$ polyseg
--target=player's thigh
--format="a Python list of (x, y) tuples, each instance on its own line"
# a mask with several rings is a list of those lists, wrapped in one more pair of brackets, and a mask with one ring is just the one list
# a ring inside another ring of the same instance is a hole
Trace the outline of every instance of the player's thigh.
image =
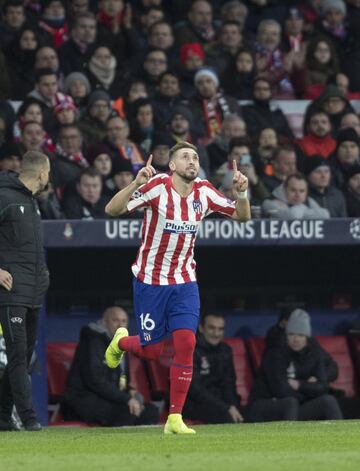
[(171, 297), (169, 301), (167, 317), (168, 321), (168, 327), (169, 333), (179, 329), (188, 329), (196, 332), (198, 326), (200, 311), (200, 300), (198, 286), (196, 282), (190, 282), (175, 286), (176, 290)]
[(154, 343), (162, 339), (166, 333), (166, 309), (171, 291), (171, 286), (150, 285), (143, 283), (136, 279), (134, 279), (133, 287), (134, 299), (134, 311), (141, 343), (143, 345)]

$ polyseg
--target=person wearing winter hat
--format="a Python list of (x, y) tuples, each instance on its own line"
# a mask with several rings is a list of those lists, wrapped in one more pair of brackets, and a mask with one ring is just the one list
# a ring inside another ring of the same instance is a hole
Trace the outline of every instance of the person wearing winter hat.
[(285, 327), (286, 337), (286, 342), (266, 349), (263, 355), (260, 369), (250, 394), (249, 403), (249, 415), (250, 421), (257, 422), (279, 420), (338, 420), (343, 418), (342, 413), (335, 397), (328, 394), (328, 383), (323, 356), (317, 345), (311, 341), (311, 327), (309, 314), (302, 309), (295, 309), (291, 314)]
[(205, 67), (198, 70), (194, 77), (194, 82), (196, 90), (196, 94), (190, 102), (189, 106), (194, 116), (195, 122), (200, 123), (202, 127), (201, 132), (205, 142), (210, 143), (221, 131), (222, 123), (225, 117), (231, 113), (235, 113), (241, 116), (240, 108), (235, 98), (224, 95), (219, 88), (219, 77), (213, 68)]
[(12, 143), (6, 142), (0, 148), (0, 171), (13, 171), (18, 173), (20, 170), (22, 155), (21, 149), (16, 143)]
[(73, 100), (70, 96), (65, 96), (64, 100), (59, 100), (57, 104), (55, 105), (54, 110), (55, 117), (58, 124), (62, 125), (73, 124), (76, 122), (79, 115), (78, 111)]
[(96, 169), (100, 174), (103, 180), (102, 193), (105, 196), (112, 196), (115, 187), (113, 181), (111, 177), (112, 171), (112, 157), (110, 148), (106, 144), (102, 143), (97, 143), (90, 146), (86, 154), (86, 158), (90, 165)]
[(106, 137), (106, 122), (112, 113), (111, 100), (108, 94), (102, 90), (96, 90), (91, 93), (88, 99), (88, 104), (86, 113), (80, 122), (79, 126), (83, 134), (85, 144), (89, 146), (95, 143), (101, 142)]
[(347, 178), (345, 190), (345, 195), (347, 206), (348, 213), (349, 217), (360, 217), (360, 164), (355, 165), (347, 172), (346, 177)]
[(315, 200), (321, 207), (328, 209), (331, 217), (347, 217), (347, 213), (345, 199), (342, 192), (331, 184), (331, 170), (329, 161), (321, 156), (315, 155), (307, 158), (304, 163), (304, 173), (307, 178), (309, 186), (309, 196)]
[(130, 160), (122, 158), (118, 158), (113, 162), (112, 175), (112, 179), (114, 184), (114, 188), (113, 195), (127, 186), (134, 180), (135, 176), (132, 164)]
[(321, 7), (322, 15), (322, 20), (319, 26), (320, 32), (327, 34), (330, 38), (339, 52), (341, 47), (344, 43), (344, 41), (347, 37), (348, 34), (346, 22), (346, 12), (347, 14), (346, 3), (342, 0), (324, 0)]
[(181, 46), (180, 51), (180, 62), (182, 66), (189, 70), (195, 70), (201, 68), (204, 64), (205, 54), (200, 43), (197, 42), (193, 43), (187, 43)]
[(338, 132), (336, 151), (331, 158), (331, 163), (334, 183), (339, 189), (343, 189), (346, 179), (346, 175), (353, 166), (360, 164), (360, 140), (356, 132), (353, 128), (346, 128)]

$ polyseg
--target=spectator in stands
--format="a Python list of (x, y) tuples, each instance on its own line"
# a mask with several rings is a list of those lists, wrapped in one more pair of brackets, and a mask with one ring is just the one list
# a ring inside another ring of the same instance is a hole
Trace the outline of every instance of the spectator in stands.
[(323, 357), (318, 347), (311, 342), (311, 329), (309, 315), (301, 309), (296, 309), (290, 316), (285, 328), (287, 341), (285, 345), (280, 345), (269, 348), (264, 352), (260, 369), (250, 395), (249, 417), (251, 421), (257, 422), (279, 420), (335, 420), (342, 419), (342, 414), (336, 399), (328, 394), (328, 384)]
[(360, 120), (359, 116), (355, 113), (351, 112), (344, 114), (341, 120), (340, 125), (340, 130), (350, 127), (354, 129), (357, 133), (359, 137), (360, 135)]
[(232, 185), (233, 167), (233, 161), (237, 161), (237, 166), (241, 173), (245, 175), (248, 179), (248, 198), (250, 201), (251, 205), (261, 205), (264, 200), (270, 197), (270, 193), (264, 185), (262, 181), (257, 174), (250, 151), (249, 145), (246, 138), (234, 138), (230, 140), (229, 149), (229, 153), (227, 158), (227, 162), (220, 166), (216, 173), (216, 177), (221, 179), (221, 187), (228, 188)]
[(6, 50), (10, 43), (15, 39), (16, 35), (25, 25), (27, 20), (24, 6), (22, 0), (6, 0), (3, 6), (2, 11), (3, 11), (2, 20), (0, 23), (0, 36), (1, 46), (3, 50)]
[(308, 185), (305, 177), (300, 174), (293, 174), (288, 177), (282, 185), (273, 190), (271, 198), (265, 200), (262, 206), (262, 212), (265, 217), (288, 220), (299, 219), (328, 219), (330, 215), (328, 210), (320, 207), (316, 201), (308, 196)]
[(317, 25), (317, 29), (328, 36), (340, 54), (348, 34), (346, 20), (346, 3), (342, 0), (324, 0), (321, 6), (322, 17), (321, 22)]
[(205, 142), (210, 143), (215, 137), (221, 133), (222, 124), (225, 117), (231, 113), (240, 115), (240, 109), (236, 100), (233, 97), (225, 96), (219, 87), (219, 78), (213, 69), (209, 68), (202, 68), (195, 74), (194, 81), (196, 89), (196, 94), (190, 102), (190, 107), (194, 117), (195, 122), (200, 124), (202, 128), (201, 132)]
[(113, 196), (115, 186), (111, 178), (112, 168), (112, 164), (111, 149), (105, 144), (101, 143), (99, 144), (95, 144), (90, 147), (86, 155), (87, 160), (91, 166), (95, 168), (102, 176), (102, 196)]
[(352, 128), (347, 128), (342, 130), (338, 134), (336, 152), (332, 155), (331, 160), (332, 171), (334, 184), (340, 189), (343, 190), (346, 179), (346, 174), (355, 166), (359, 165), (360, 161), (360, 141), (356, 131)]
[(9, 170), (14, 172), (19, 173), (21, 164), (22, 152), (18, 145), (13, 143), (4, 143), (0, 148), (0, 171), (9, 171)]
[(138, 39), (139, 47), (141, 49), (145, 49), (147, 45), (147, 40), (150, 27), (155, 23), (164, 19), (164, 10), (158, 6), (152, 5), (139, 12), (138, 16), (138, 22), (134, 24), (135, 33)]
[(309, 186), (309, 196), (315, 200), (321, 207), (326, 208), (329, 212), (331, 217), (347, 217), (346, 204), (342, 192), (331, 184), (331, 168), (328, 160), (320, 156), (312, 156), (304, 161), (304, 173), (307, 178)]
[(57, 193), (61, 197), (74, 183), (83, 169), (88, 167), (88, 163), (82, 152), (82, 147), (83, 141), (81, 132), (78, 126), (74, 124), (61, 126), (59, 131), (58, 140), (55, 157), (50, 160), (51, 168), (52, 182)]
[(326, 112), (319, 110), (313, 110), (313, 113), (309, 117), (308, 123), (304, 129), (304, 137), (296, 141), (302, 158), (311, 156), (312, 155), (320, 155), (325, 158), (328, 158), (334, 151), (336, 147), (336, 142), (331, 133), (331, 123), (328, 115)]
[(181, 80), (181, 88), (183, 95), (187, 98), (191, 98), (195, 93), (194, 78), (195, 74), (198, 70), (204, 66), (205, 62), (205, 54), (200, 43), (189, 43), (182, 45), (180, 51), (180, 64), (178, 64), (178, 69)]
[(89, 95), (90, 95), (91, 89), (90, 83), (87, 77), (83, 73), (79, 72), (73, 72), (67, 76), (64, 82), (64, 92), (73, 98), (74, 101), (79, 110), (83, 111), (86, 108)]
[(140, 77), (145, 83), (148, 91), (151, 95), (155, 92), (157, 84), (161, 75), (168, 69), (168, 61), (167, 56), (163, 50), (157, 49), (153, 49), (148, 51), (146, 55), (144, 60), (143, 69), (140, 73)]
[(281, 36), (281, 26), (275, 19), (264, 19), (259, 24), (257, 31), (256, 41), (254, 46), (256, 53), (256, 63), (257, 69), (262, 78), (266, 79), (274, 91), (275, 98), (293, 98), (294, 94), (293, 87), (290, 78), (290, 74), (292, 67), (292, 57), (288, 57), (280, 50)]
[(220, 133), (214, 137), (213, 141), (206, 148), (209, 156), (210, 170), (213, 172), (226, 162), (229, 151), (229, 145), (232, 138), (242, 138), (246, 136), (246, 125), (243, 119), (234, 113), (232, 113), (225, 116), (222, 125)]
[(257, 72), (256, 71), (255, 59), (254, 55), (250, 49), (240, 49), (230, 61), (222, 76), (221, 83), (225, 93), (230, 95), (240, 100), (249, 100), (253, 98), (253, 83)]
[(110, 49), (115, 56), (119, 65), (125, 65), (126, 58), (131, 56), (132, 45), (131, 41), (132, 29), (132, 12), (130, 3), (125, 4), (124, 0), (99, 0), (99, 9), (97, 17), (98, 31), (98, 39), (99, 44), (105, 45), (110, 48)]
[(63, 90), (64, 80), (64, 75), (62, 71), (60, 71), (60, 62), (58, 54), (56, 50), (52, 47), (46, 46), (42, 46), (36, 50), (35, 55), (35, 59), (34, 70), (48, 68), (52, 70), (57, 74), (59, 86), (60, 89)]
[(80, 339), (69, 374), (65, 394), (66, 406), (78, 417), (87, 422), (107, 426), (135, 425), (156, 423), (158, 419), (158, 410), (153, 404), (144, 404), (144, 398), (131, 384), (132, 379), (129, 375), (127, 356), (117, 369), (111, 370), (105, 365), (103, 359), (107, 345), (118, 327), (128, 327), (128, 316), (125, 310), (116, 306), (111, 306), (104, 311), (101, 320), (82, 328), (80, 335)]
[(69, 20), (73, 20), (79, 15), (86, 12), (90, 11), (90, 0), (68, 0), (67, 5), (68, 3), (68, 14)]
[(87, 78), (89, 79), (92, 90), (101, 89), (106, 91), (113, 100), (121, 94), (123, 87), (122, 75), (117, 68), (117, 59), (108, 47), (104, 46), (97, 46), (94, 50), (87, 65)]
[(202, 320), (199, 326), (199, 333), (194, 354), (193, 377), (183, 412), (184, 417), (194, 420), (199, 420), (205, 423), (240, 423), (244, 421), (243, 415), (240, 411), (240, 399), (236, 389), (236, 376), (231, 348), (224, 341), (225, 320), (222, 315), (215, 313), (208, 313)]
[(54, 113), (56, 122), (59, 126), (63, 125), (67, 125), (76, 123), (78, 116), (78, 111), (73, 100), (69, 95), (64, 100), (60, 101), (54, 108)]
[(303, 14), (301, 10), (295, 7), (291, 7), (288, 11), (285, 21), (283, 34), (283, 38), (281, 48), (284, 51), (289, 51), (295, 54), (303, 53), (304, 51), (305, 36), (304, 33), (304, 18)]
[(169, 65), (173, 65), (177, 62), (178, 58), (177, 50), (175, 52), (174, 41), (174, 36), (171, 24), (164, 20), (160, 20), (152, 24), (149, 29), (148, 38), (148, 46), (153, 49), (157, 49), (161, 50), (165, 52), (167, 56)]
[(243, 39), (241, 27), (236, 20), (223, 22), (219, 32), (219, 39), (216, 44), (210, 46), (207, 52), (207, 64), (213, 67), (219, 75), (222, 75), (231, 62), (235, 57), (243, 44)]
[(184, 44), (198, 42), (204, 46), (210, 45), (214, 43), (216, 39), (216, 27), (213, 21), (213, 16), (212, 5), (206, 0), (194, 0), (191, 5), (188, 14), (188, 19), (185, 23), (181, 23), (175, 30), (176, 43), (180, 46)]
[(153, 98), (153, 105), (155, 114), (158, 116), (161, 122), (166, 123), (168, 122), (174, 108), (184, 102), (184, 100), (181, 94), (179, 76), (175, 73), (170, 71), (166, 71), (160, 76), (158, 84), (158, 88)]
[(65, 214), (68, 219), (80, 219), (84, 220), (103, 219), (107, 218), (105, 211), (105, 207), (110, 198), (102, 196), (102, 178), (100, 173), (93, 167), (83, 169), (79, 176), (77, 185), (76, 186), (76, 194), (69, 193), (63, 197), (63, 209)]
[(304, 16), (305, 25), (304, 26), (304, 30), (309, 34), (313, 34), (315, 31), (317, 23), (320, 21), (321, 15), (321, 11), (323, 0), (306, 0), (303, 2), (299, 3), (298, 7), (302, 12)]
[(49, 182), (47, 188), (37, 196), (37, 201), (41, 215), (42, 219), (52, 220), (57, 219), (64, 219), (65, 217), (62, 211), (60, 201), (56, 194), (51, 182)]
[(46, 140), (45, 138), (46, 134), (44, 129), (41, 123), (33, 121), (26, 121), (21, 130), (20, 142), (19, 140), (21, 150), (24, 154), (27, 151), (32, 150), (42, 152), (45, 145)]
[(60, 47), (68, 38), (68, 27), (66, 19), (66, 14), (64, 2), (63, 0), (46, 0), (42, 2), (42, 11), (41, 16), (39, 19), (38, 25), (43, 43), (53, 46), (56, 48)]
[(148, 155), (152, 146), (152, 143), (158, 132), (160, 132), (161, 128), (164, 124), (160, 122), (158, 118), (154, 113), (154, 109), (151, 100), (144, 98), (140, 98), (132, 104), (129, 114), (129, 121), (131, 132), (131, 138), (140, 148), (144, 156)]
[(106, 137), (106, 124), (108, 119), (112, 113), (111, 102), (109, 95), (104, 90), (96, 90), (91, 93), (88, 99), (88, 104), (86, 113), (80, 121), (79, 126), (83, 135), (84, 141), (88, 147), (92, 144), (101, 142)]
[(36, 29), (26, 26), (18, 32), (13, 41), (5, 51), (6, 54), (7, 68), (11, 82), (12, 90), (10, 96), (11, 100), (24, 100), (27, 94), (32, 90), (34, 85), (33, 76), (33, 72), (36, 50), (39, 45), (39, 41)]
[(271, 104), (272, 97), (271, 84), (268, 80), (260, 77), (256, 79), (253, 84), (253, 104), (246, 105), (242, 107), (242, 113), (247, 126), (248, 133), (252, 136), (258, 135), (263, 128), (270, 127), (276, 130), (277, 134), (280, 136), (284, 136), (290, 139), (293, 139), (293, 135), (286, 118), (284, 114), (280, 108), (274, 108)]
[[(268, 329), (265, 341), (267, 348), (285, 347), (287, 343), (286, 328), (289, 319), (293, 312), (297, 312), (297, 315), (301, 315), (300, 311), (304, 317), (309, 316), (307, 312), (301, 309), (289, 308), (283, 309), (280, 313), (277, 324)], [(339, 373), (339, 369), (337, 363), (325, 349), (323, 349), (319, 342), (314, 337), (310, 337), (308, 341), (312, 346), (317, 347), (323, 359), (326, 377), (327, 381), (329, 384), (337, 379)]]
[(112, 173), (112, 177), (114, 188), (112, 196), (130, 184), (135, 178), (134, 174), (133, 167), (130, 161), (126, 159), (116, 159), (113, 164)]
[(348, 213), (349, 217), (360, 217), (360, 165), (356, 165), (349, 170), (347, 174), (347, 181), (345, 189), (345, 194), (347, 206)]
[(112, 154), (114, 164), (118, 160), (129, 160), (133, 168), (134, 172), (136, 172), (145, 165), (145, 160), (144, 155), (140, 147), (129, 138), (130, 130), (127, 120), (118, 116), (111, 116), (106, 123), (106, 138), (104, 142), (109, 148)]
[(268, 162), (263, 169), (264, 176), (262, 178), (263, 182), (270, 192), (274, 191), (277, 188), (284, 183), (289, 176), (294, 174), (297, 170), (296, 155), (295, 151), (292, 147), (288, 146), (282, 146), (277, 148), (274, 152), (273, 156), (273, 160)]
[(236, 21), (239, 25), (241, 29), (241, 33), (244, 30), (248, 13), (248, 9), (244, 3), (238, 0), (232, 0), (225, 2), (221, 9), (221, 18), (223, 22), (230, 21)]
[(86, 65), (88, 61), (91, 50), (95, 43), (97, 34), (97, 24), (94, 14), (90, 12), (85, 12), (78, 15), (75, 19), (70, 32), (70, 39), (63, 44), (59, 49), (59, 56), (62, 70), (65, 76), (73, 72), (86, 72)]
[(126, 118), (127, 114), (132, 103), (134, 103), (137, 99), (142, 98), (148, 98), (148, 93), (146, 85), (144, 81), (139, 79), (135, 79), (130, 82), (124, 87), (123, 96), (118, 97), (113, 103), (113, 108), (118, 114), (121, 118)]
[(317, 36), (310, 40), (307, 46), (304, 64), (302, 69), (297, 69), (296, 88), (298, 93), (306, 99), (314, 99), (319, 97), (324, 90), (327, 82), (330, 77), (338, 73), (340, 70), (339, 60), (337, 52), (330, 39), (325, 36)]
[[(258, 172), (262, 175), (266, 175), (271, 176), (273, 173), (273, 162), (276, 150), (279, 146), (278, 137), (275, 129), (271, 128), (265, 128), (261, 130), (256, 140), (255, 145), (252, 154), (254, 157), (254, 164)], [(292, 174), (295, 170), (294, 168)]]

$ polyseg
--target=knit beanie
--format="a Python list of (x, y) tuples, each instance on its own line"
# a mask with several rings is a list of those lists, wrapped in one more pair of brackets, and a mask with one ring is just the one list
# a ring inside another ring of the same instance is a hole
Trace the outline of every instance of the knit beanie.
[(207, 67), (203, 68), (202, 68), (197, 71), (194, 77), (194, 84), (196, 85), (200, 78), (204, 77), (208, 77), (212, 79), (217, 87), (218, 85), (219, 87), (219, 79), (214, 69)]
[(200, 43), (194, 42), (196, 43), (187, 43), (182, 46), (180, 50), (180, 63), (184, 65), (187, 61), (189, 57), (193, 56), (197, 56), (203, 59), (205, 58), (205, 54)]
[(111, 100), (109, 94), (102, 90), (96, 90), (90, 94), (88, 101), (88, 106), (89, 110), (97, 101), (104, 101), (108, 103), (108, 104), (110, 108), (111, 102)]
[(285, 329), (287, 334), (291, 334), (304, 335), (307, 337), (311, 337), (311, 330), (310, 319), (309, 314), (305, 311), (301, 309), (295, 309), (291, 314), (288, 321)]
[(337, 147), (339, 147), (343, 142), (348, 141), (355, 142), (357, 146), (359, 146), (360, 148), (360, 142), (359, 137), (357, 133), (353, 128), (349, 127), (339, 131), (337, 137), (336, 142), (337, 140)]
[(69, 94), (70, 89), (73, 83), (77, 80), (82, 81), (84, 84), (86, 89), (86, 93), (89, 94), (91, 90), (91, 88), (90, 83), (88, 79), (83, 73), (79, 72), (72, 72), (65, 78), (64, 85), (64, 93)]
[(304, 164), (304, 173), (306, 176), (310, 175), (313, 171), (320, 167), (329, 167), (329, 165), (328, 161), (321, 156), (317, 155), (315, 155), (306, 158)]
[(346, 5), (343, 0), (325, 0), (322, 5), (321, 9), (322, 9), (323, 14), (326, 14), (329, 10), (333, 10), (340, 11), (345, 15), (346, 15)]

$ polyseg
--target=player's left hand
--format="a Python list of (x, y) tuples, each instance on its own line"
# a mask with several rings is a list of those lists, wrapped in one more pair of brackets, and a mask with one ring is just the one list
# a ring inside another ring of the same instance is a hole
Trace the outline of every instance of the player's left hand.
[(233, 178), (233, 190), (234, 196), (238, 197), (240, 192), (245, 192), (248, 188), (248, 178), (244, 175), (237, 169), (237, 165), (236, 160), (233, 160), (233, 169), (234, 173)]

